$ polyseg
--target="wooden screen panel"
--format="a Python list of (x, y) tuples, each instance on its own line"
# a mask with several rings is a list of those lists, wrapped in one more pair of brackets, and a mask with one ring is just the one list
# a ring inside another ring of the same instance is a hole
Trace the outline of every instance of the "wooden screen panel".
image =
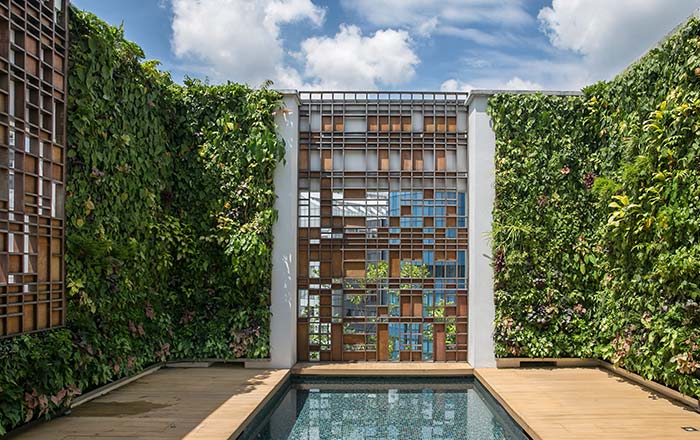
[[(462, 361), (467, 359), (467, 332), (468, 294), (467, 290), (466, 163), (454, 164), (456, 158), (466, 158), (466, 108), (462, 105), (465, 97), (454, 94), (428, 97), (426, 93), (376, 93), (344, 92), (301, 93), (300, 117), (321, 122), (318, 127), (306, 126), (299, 134), (299, 156), (305, 160), (314, 152), (320, 156), (317, 167), (299, 166), (300, 198), (303, 191), (319, 194), (300, 214), (298, 226), (298, 299), (299, 303), (297, 348), (299, 360), (320, 361)], [(367, 132), (362, 133), (354, 123), (351, 137), (344, 133), (342, 122), (347, 115), (355, 121), (365, 119)]]
[(65, 319), (64, 266), (64, 219), (66, 108), (67, 0), (49, 0), (45, 1), (0, 2), (0, 338), (63, 326)]

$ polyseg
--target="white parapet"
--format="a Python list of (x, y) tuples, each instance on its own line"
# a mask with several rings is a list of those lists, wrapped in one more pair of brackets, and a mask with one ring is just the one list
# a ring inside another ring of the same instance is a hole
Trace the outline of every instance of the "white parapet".
[(490, 116), (486, 112), (489, 95), (471, 95), (468, 103), (469, 109), (468, 124), (468, 217), (469, 245), (468, 249), (469, 273), (468, 361), (474, 368), (496, 367), (493, 338), (495, 312), (493, 271), (491, 256), (492, 252), (490, 236), (492, 221), (492, 214), (495, 198), (495, 137)]
[(290, 368), (296, 363), (296, 326), (297, 296), (296, 292), (297, 266), (297, 187), (298, 165), (299, 101), (296, 91), (283, 91), (284, 109), (278, 110), (275, 118), (279, 134), (285, 143), (285, 161), (279, 164), (275, 172), (274, 181), (277, 198), (275, 205), (278, 215), (278, 219), (273, 228), (271, 304), (270, 362), (260, 363), (259, 367)]

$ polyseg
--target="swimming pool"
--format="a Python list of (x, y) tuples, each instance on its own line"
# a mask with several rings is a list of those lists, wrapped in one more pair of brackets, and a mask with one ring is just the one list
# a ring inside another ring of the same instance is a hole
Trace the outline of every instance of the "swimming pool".
[(288, 439), (321, 440), (361, 439), (434, 440), (462, 439), (477, 440), (525, 440), (529, 438), (477, 380), (469, 377), (459, 378), (353, 378), (293, 376), (249, 425), (239, 440), (284, 440)]

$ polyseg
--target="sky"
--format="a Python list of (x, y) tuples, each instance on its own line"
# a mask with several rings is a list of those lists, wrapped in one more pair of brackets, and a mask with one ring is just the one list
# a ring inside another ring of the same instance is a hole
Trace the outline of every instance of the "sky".
[(142, 46), (148, 59), (158, 59), (179, 83), (186, 77), (207, 78), (213, 83), (232, 81), (257, 86), (270, 79), (276, 88), (307, 90), (393, 90), (466, 91), (473, 88), (575, 90), (601, 80), (609, 80), (652, 47), (700, 7), (700, 0), (283, 0), (71, 0), (75, 6), (94, 13), (111, 24), (124, 26), (126, 37)]

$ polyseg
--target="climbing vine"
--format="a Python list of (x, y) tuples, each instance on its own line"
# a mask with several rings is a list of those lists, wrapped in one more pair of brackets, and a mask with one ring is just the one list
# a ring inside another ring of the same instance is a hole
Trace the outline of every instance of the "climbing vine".
[(176, 328), (174, 352), (180, 358), (204, 357), (229, 358), (232, 352), (238, 357), (264, 357), (268, 356), (269, 308), (271, 273), (272, 226), (277, 217), (273, 208), (274, 200), (273, 173), (277, 163), (283, 158), (284, 147), (275, 132), (274, 114), (279, 106), (280, 95), (268, 89), (252, 90), (245, 86), (234, 84), (211, 86), (195, 80), (187, 80), (181, 94), (179, 114), (185, 119), (179, 126), (178, 138), (188, 139), (175, 154), (174, 175), (178, 177), (173, 183), (169, 210), (171, 223), (187, 231), (185, 240), (173, 240), (172, 274), (177, 294), (177, 304), (182, 306), (178, 319), (189, 323)]
[(93, 15), (71, 8), (70, 23), (68, 129), (68, 173), (66, 191), (66, 265), (67, 327), (39, 334), (20, 336), (0, 341), (0, 434), (31, 419), (56, 415), (81, 393), (162, 361), (180, 359), (266, 357), (268, 350), (272, 226), (275, 220), (273, 177), (275, 166), (283, 159), (284, 147), (275, 134), (274, 116), (280, 105), (280, 95), (264, 87), (258, 90), (235, 84), (212, 86), (191, 79), (179, 86), (153, 62), (142, 62), (144, 54), (138, 46), (124, 39), (123, 30), (108, 25)]
[(498, 95), (489, 102), (497, 138), (496, 206), (494, 212), (494, 263), (497, 308), (496, 337), (498, 356), (596, 356), (697, 397), (700, 392), (700, 141), (700, 20), (693, 18), (668, 39), (612, 81), (585, 88), (583, 97), (520, 96)]

